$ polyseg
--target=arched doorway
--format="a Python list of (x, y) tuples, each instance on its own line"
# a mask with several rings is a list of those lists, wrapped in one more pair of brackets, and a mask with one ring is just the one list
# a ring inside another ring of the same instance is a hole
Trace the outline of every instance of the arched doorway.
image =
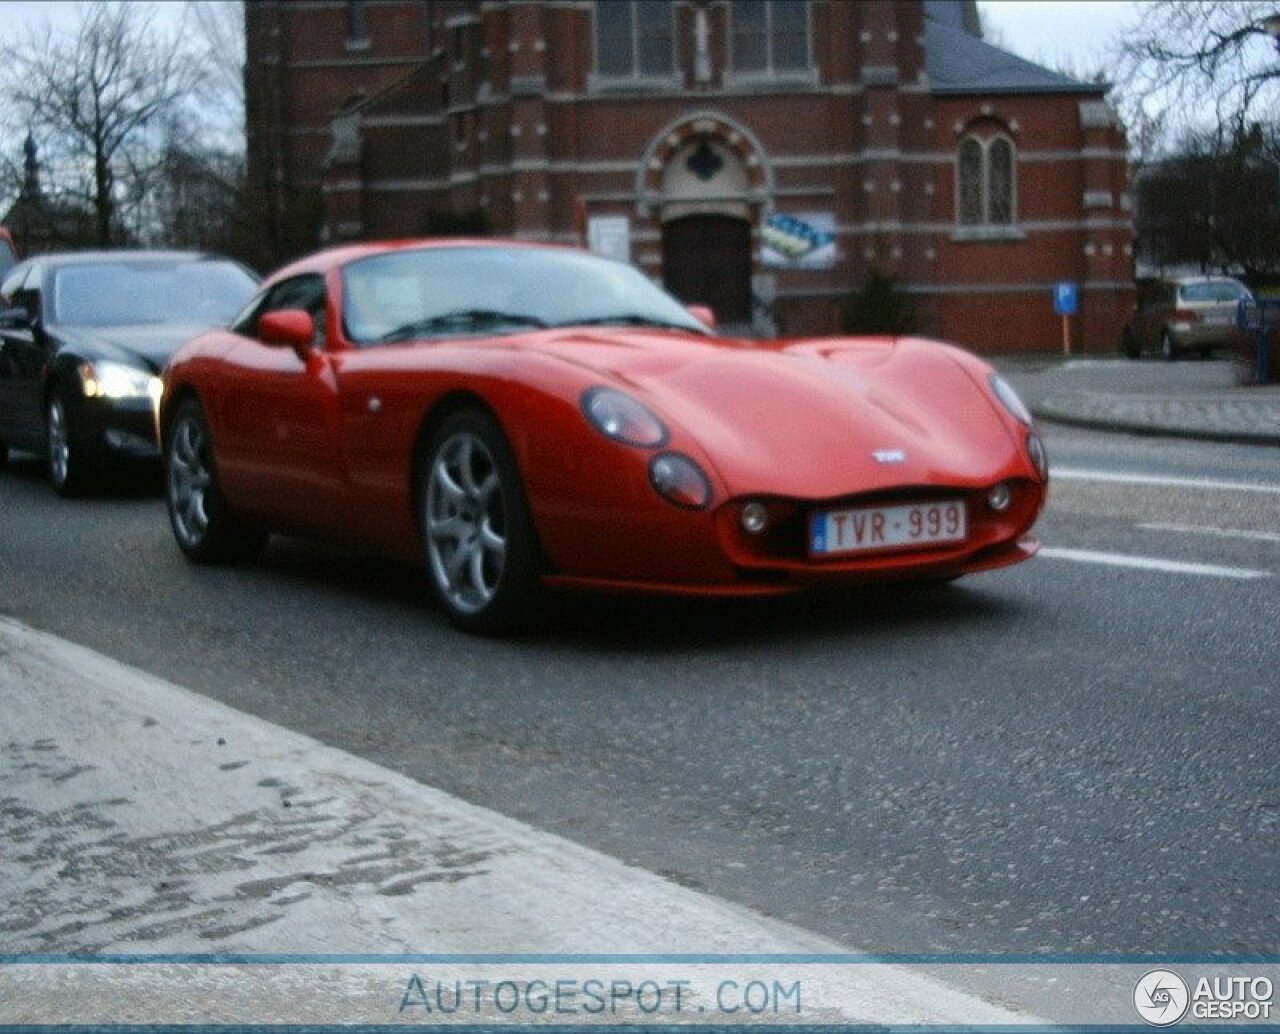
[(660, 178), (663, 276), (665, 287), (683, 302), (709, 305), (721, 324), (750, 324), (751, 318), (752, 234), (752, 193), (748, 172), (741, 157), (727, 142), (708, 132), (689, 136), (670, 153)]
[(720, 214), (696, 214), (665, 221), (662, 226), (663, 280), (668, 290), (686, 304), (696, 303), (710, 306), (721, 324), (742, 324), (751, 322), (751, 225), (746, 219)]

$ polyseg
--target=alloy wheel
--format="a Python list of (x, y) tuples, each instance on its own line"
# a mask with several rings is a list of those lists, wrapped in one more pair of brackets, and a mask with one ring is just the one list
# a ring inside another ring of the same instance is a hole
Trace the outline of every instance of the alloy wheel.
[(183, 545), (192, 548), (200, 546), (208, 531), (209, 521), (207, 504), (211, 475), (206, 456), (206, 440), (203, 428), (199, 421), (189, 416), (182, 416), (173, 430), (168, 458), (167, 481), (170, 505), (174, 527)]
[(428, 477), (425, 506), (425, 534), (430, 570), (438, 588), (450, 606), (463, 614), (475, 614), (485, 609), (498, 594), (507, 560), (507, 530), (501, 479), (492, 451), (478, 435), (464, 429), (447, 438), (433, 456)]
[(55, 396), (50, 400), (47, 413), (48, 447), (48, 458), (50, 475), (55, 487), (60, 488), (68, 482), (71, 462), (71, 447), (65, 407), (61, 399)]

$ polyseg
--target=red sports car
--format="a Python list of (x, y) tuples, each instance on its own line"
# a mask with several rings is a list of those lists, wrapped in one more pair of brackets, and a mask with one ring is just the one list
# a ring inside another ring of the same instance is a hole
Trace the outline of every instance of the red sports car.
[(955, 347), (913, 338), (839, 338), (766, 342), (723, 338), (633, 267), (570, 249), (483, 240), (374, 243), (328, 249), (276, 272), (229, 329), (206, 334), (180, 349), (166, 370), (161, 418), (170, 519), (180, 548), (195, 562), (227, 562), (256, 555), (271, 530), (356, 540), (425, 562), (431, 586), (453, 622), (469, 631), (494, 633), (518, 623), (544, 585), (711, 595), (783, 593), (804, 587), (899, 579), (942, 581), (1023, 561), (1039, 547), (1028, 535), (1048, 489), (1046, 453), (1017, 395), (985, 362)]

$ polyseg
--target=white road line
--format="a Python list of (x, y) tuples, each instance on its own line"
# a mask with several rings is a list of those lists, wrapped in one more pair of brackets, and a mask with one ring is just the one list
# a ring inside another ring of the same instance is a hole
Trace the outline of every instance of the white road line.
[(1280, 543), (1280, 533), (1263, 532), (1231, 529), (1222, 529), (1208, 526), (1182, 525), (1174, 523), (1139, 523), (1137, 528), (1147, 530), (1203, 535), (1231, 539)]
[(1155, 558), (1108, 553), (1086, 550), (1046, 547), (1040, 550), (1039, 556), (1054, 559), (1061, 559), (1079, 562), (1180, 574), (1247, 580), (1271, 577), (1272, 572), (1166, 560)]
[(1148, 485), (1248, 492), (1280, 495), (1280, 484), (1256, 484), (1210, 479), (1189, 478), (1087, 469), (1054, 467), (1051, 471), (1051, 479), (1089, 481), (1137, 485)]

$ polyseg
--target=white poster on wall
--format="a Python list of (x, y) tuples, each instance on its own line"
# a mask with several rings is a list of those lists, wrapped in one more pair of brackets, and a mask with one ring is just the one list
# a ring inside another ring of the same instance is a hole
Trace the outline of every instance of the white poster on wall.
[(587, 227), (587, 236), (588, 246), (591, 251), (602, 256), (626, 262), (631, 262), (630, 219), (625, 216), (609, 216), (599, 215), (589, 217)]

